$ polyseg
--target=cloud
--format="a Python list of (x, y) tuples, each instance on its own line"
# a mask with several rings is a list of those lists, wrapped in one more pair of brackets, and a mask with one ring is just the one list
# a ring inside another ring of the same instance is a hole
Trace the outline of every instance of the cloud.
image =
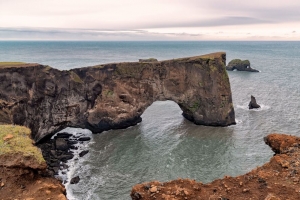
[[(259, 0), (244, 1), (234, 0), (229, 1), (219, 0), (205, 0), (201, 1), (197, 0), (125, 0), (89, 0), (88, 3), (80, 0), (27, 0), (25, 1), (13, 0), (8, 1), (0, 0), (0, 39), (17, 39), (88, 40), (165, 40), (180, 39), (184, 40), (227, 39), (242, 35), (241, 39), (247, 39), (249, 34), (259, 37), (259, 35), (264, 37), (291, 34), (292, 31), (300, 32), (300, 22), (300, 5), (299, 0), (288, 0), (288, 2), (282, 2), (282, 0), (273, 0), (272, 2)], [(295, 37), (299, 35), (294, 32)]]

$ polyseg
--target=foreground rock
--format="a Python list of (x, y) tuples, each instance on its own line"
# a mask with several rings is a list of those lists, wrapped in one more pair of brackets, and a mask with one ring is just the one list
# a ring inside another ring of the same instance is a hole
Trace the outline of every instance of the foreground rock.
[(226, 67), (226, 70), (233, 71), (233, 70), (242, 71), (255, 72), (259, 72), (258, 70), (251, 68), (250, 63), (250, 62), (251, 61), (247, 60), (233, 59), (235, 60), (231, 60)]
[(251, 101), (249, 103), (248, 107), (249, 109), (253, 109), (260, 108), (260, 105), (257, 104), (255, 97), (251, 95)]
[(292, 136), (280, 134), (272, 134), (264, 138), (265, 142), (269, 145), (276, 154), (271, 158), (269, 163), (257, 168), (246, 174), (236, 177), (230, 177), (226, 176), (222, 179), (219, 179), (207, 184), (187, 179), (180, 179), (168, 182), (162, 183), (155, 181), (147, 183), (139, 184), (133, 187), (131, 193), (131, 198), (134, 200), (171, 200), (175, 199), (182, 200), (188, 199), (193, 200), (203, 200), (212, 199), (217, 200), (221, 199), (224, 200), (228, 199), (239, 200), (251, 199), (256, 200), (296, 200), (300, 199), (300, 138)]
[[(56, 179), (48, 175), (46, 168), (48, 168), (39, 149), (31, 144), (34, 142), (29, 138), (30, 130), (24, 127), (9, 125), (0, 125), (0, 146), (1, 144), (0, 153), (0, 199), (7, 200), (23, 199), (32, 200), (32, 199), (39, 200), (53, 199), (58, 200), (66, 200), (66, 191), (63, 185)], [(13, 135), (3, 143), (3, 138), (7, 138), (7, 135)]]
[(225, 69), (226, 53), (216, 53), (207, 55), (187, 58), (175, 59), (157, 62), (133, 62), (108, 64), (62, 71), (38, 64), (28, 64), (10, 65), (6, 63), (0, 66), (0, 123), (10, 123), (28, 126), (31, 130), (35, 141), (39, 142), (45, 137), (53, 134), (66, 127), (76, 127), (87, 128), (96, 133), (111, 129), (125, 128), (141, 122), (141, 116), (147, 107), (157, 100), (172, 100), (178, 104), (183, 112), (183, 116), (196, 124), (216, 126), (227, 126), (235, 123), (235, 117), (229, 80)]

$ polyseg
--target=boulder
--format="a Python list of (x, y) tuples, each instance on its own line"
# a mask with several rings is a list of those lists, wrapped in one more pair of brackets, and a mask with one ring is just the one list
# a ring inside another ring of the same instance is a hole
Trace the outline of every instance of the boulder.
[(68, 150), (69, 147), (68, 146), (67, 142), (62, 138), (57, 138), (55, 141), (55, 146), (57, 150), (61, 150), (64, 151)]
[(68, 137), (72, 136), (72, 134), (63, 132), (64, 133), (56, 133), (58, 134), (54, 137), (57, 138), (70, 138)]
[(92, 139), (89, 137), (81, 137), (77, 140), (80, 141), (88, 141)]
[(77, 177), (74, 177), (71, 179), (70, 184), (77, 184), (80, 180), (79, 176), (75, 176)]
[(250, 62), (251, 61), (247, 60), (234, 59), (230, 61), (226, 67), (226, 70), (231, 71), (235, 70), (240, 71), (256, 72), (260, 72), (259, 71), (250, 67)]
[(257, 104), (256, 101), (255, 97), (251, 95), (251, 102), (250, 100), (248, 107), (250, 108), (248, 109), (260, 108), (260, 105)]
[(85, 150), (79, 153), (80, 158), (81, 157), (82, 157), (88, 153), (89, 151), (90, 150)]

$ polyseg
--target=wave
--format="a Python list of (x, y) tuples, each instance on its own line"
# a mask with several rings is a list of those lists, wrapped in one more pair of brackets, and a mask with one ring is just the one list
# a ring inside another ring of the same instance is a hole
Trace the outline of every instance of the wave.
[[(70, 187), (70, 182), (72, 178), (76, 175), (77, 170), (80, 166), (79, 159), (83, 159), (84, 158), (80, 158), (79, 153), (85, 150), (86, 150), (90, 149), (88, 147), (91, 142), (93, 142), (92, 132), (90, 130), (86, 129), (76, 128), (71, 128), (69, 127), (57, 133), (65, 132), (73, 135), (69, 138), (69, 141), (76, 141), (80, 137), (89, 137), (91, 138), (90, 142), (79, 142), (73, 145), (78, 149), (71, 149), (70, 151), (73, 153), (74, 157), (66, 162), (66, 165), (68, 165), (68, 168), (64, 169), (62, 168), (60, 169), (56, 178), (60, 179), (65, 187), (67, 192), (67, 199), (70, 200), (76, 200), (78, 199), (74, 196)], [(55, 139), (53, 138), (58, 134), (56, 133), (57, 134), (53, 135), (51, 139)]]
[(237, 105), (237, 108), (239, 109), (248, 110), (246, 111), (251, 111), (252, 113), (252, 111), (256, 112), (268, 110), (271, 108), (269, 105), (260, 104), (261, 107), (256, 109), (250, 109), (249, 110), (248, 105)]

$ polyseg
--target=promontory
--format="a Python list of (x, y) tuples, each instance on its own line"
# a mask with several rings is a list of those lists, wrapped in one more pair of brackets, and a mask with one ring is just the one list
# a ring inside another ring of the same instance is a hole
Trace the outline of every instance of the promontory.
[(225, 126), (235, 124), (235, 117), (229, 80), (225, 67), (226, 59), (226, 54), (221, 52), (200, 56), (152, 62), (133, 62), (113, 63), (94, 66), (61, 71), (52, 67), (39, 64), (17, 63), (0, 63), (0, 123), (23, 125), (30, 128), (32, 132), (32, 136), (36, 142), (66, 127), (76, 127), (87, 128), (95, 133), (113, 129), (125, 128), (141, 122), (141, 116), (147, 107), (157, 100), (171, 100), (177, 103), (183, 111), (183, 116), (198, 125)]

